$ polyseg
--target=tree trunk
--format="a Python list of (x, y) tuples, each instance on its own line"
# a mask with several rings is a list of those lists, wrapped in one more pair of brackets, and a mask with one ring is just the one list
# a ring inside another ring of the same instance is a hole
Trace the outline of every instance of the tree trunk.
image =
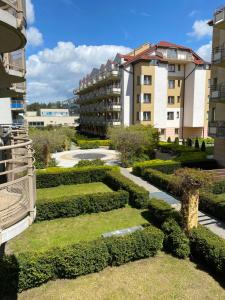
[(198, 224), (198, 217), (199, 197), (199, 190), (190, 190), (184, 192), (182, 198), (181, 212), (183, 220), (183, 224), (185, 232), (188, 234), (189, 234), (192, 229), (197, 228)]

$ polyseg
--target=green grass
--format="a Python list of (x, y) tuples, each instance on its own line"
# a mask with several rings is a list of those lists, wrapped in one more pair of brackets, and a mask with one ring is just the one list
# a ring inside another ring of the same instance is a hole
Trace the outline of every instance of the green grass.
[(65, 246), (72, 243), (76, 243), (83, 240), (87, 241), (95, 239), (101, 236), (101, 234), (107, 232), (142, 224), (148, 222), (141, 216), (141, 211), (130, 207), (124, 208), (107, 212), (95, 214), (79, 216), (74, 218), (68, 218), (42, 222), (33, 224), (30, 228), (9, 243), (9, 249), (15, 253), (27, 251), (43, 251), (52, 247)]
[(112, 191), (108, 186), (101, 182), (96, 182), (92, 183), (84, 184), (68, 185), (62, 185), (57, 187), (40, 189), (37, 190), (37, 199), (40, 200), (44, 199), (46, 200), (58, 197), (61, 197), (71, 195), (92, 194), (97, 193), (112, 192)]
[(87, 275), (73, 280), (58, 280), (49, 282), (41, 287), (29, 290), (24, 292), (18, 296), (18, 300), (58, 300), (65, 299), (88, 300), (86, 299), (97, 300), (101, 299), (108, 300), (119, 300), (124, 299), (135, 300), (139, 299), (158, 300), (182, 300), (196, 299), (197, 300), (208, 299), (220, 300), (225, 299), (225, 290), (210, 275), (203, 271), (198, 269), (196, 265), (188, 260), (180, 260), (160, 252), (156, 257), (129, 263), (119, 267), (108, 268), (99, 273)]

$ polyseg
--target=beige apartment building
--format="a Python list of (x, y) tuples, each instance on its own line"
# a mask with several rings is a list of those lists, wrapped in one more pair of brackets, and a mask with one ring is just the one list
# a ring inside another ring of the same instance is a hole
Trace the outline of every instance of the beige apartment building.
[(217, 160), (221, 166), (225, 167), (225, 6), (224, 6), (217, 9), (214, 13), (213, 20), (209, 22), (209, 26), (213, 26), (212, 56), (212, 65), (211, 86), (210, 103), (209, 126), (209, 135), (215, 138), (214, 156)]
[(117, 54), (113, 60), (109, 60), (106, 64), (101, 66), (100, 69), (93, 69), (92, 72), (80, 81), (79, 88), (74, 92), (78, 97), (77, 101), (80, 106), (80, 132), (105, 136), (109, 126), (127, 126), (138, 123), (146, 125), (150, 124), (157, 128), (163, 141), (169, 138), (206, 137), (208, 133), (209, 88), (210, 72), (210, 64), (202, 60), (192, 49), (167, 42), (160, 42), (156, 45), (150, 44), (145, 44), (125, 55)]
[(25, 0), (1, 0), (0, 3), (0, 256), (4, 251), (5, 243), (19, 234), (31, 225), (35, 217), (36, 211), (36, 204), (35, 171), (33, 165), (33, 156), (32, 143), (29, 139), (27, 129), (22, 124), (14, 126), (14, 121), (18, 121), (19, 114), (24, 112), (24, 98), (26, 91), (25, 79), (26, 69), (25, 63), (26, 27), (26, 11)]

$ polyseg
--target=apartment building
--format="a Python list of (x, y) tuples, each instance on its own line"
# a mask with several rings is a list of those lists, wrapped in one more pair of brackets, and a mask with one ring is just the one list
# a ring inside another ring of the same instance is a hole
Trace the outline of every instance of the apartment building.
[(26, 91), (25, 79), (26, 69), (25, 62), (26, 28), (26, 11), (25, 0), (1, 0), (0, 3), (0, 111), (0, 194), (0, 256), (4, 251), (5, 243), (19, 234), (31, 225), (35, 217), (35, 201), (36, 197), (35, 178), (33, 163), (33, 158), (32, 143), (28, 136), (27, 128), (20, 126), (15, 126), (12, 120), (18, 121), (20, 115), (24, 113), (25, 104), (24, 100)]
[(209, 21), (209, 25), (213, 27), (212, 52), (212, 64), (211, 87), (210, 102), (209, 125), (209, 135), (215, 138), (214, 156), (217, 160), (221, 166), (225, 167), (225, 6), (222, 6), (214, 12), (213, 20)]
[(40, 115), (35, 111), (30, 111), (26, 112), (26, 114), (25, 119), (29, 127), (38, 127), (40, 128), (45, 127), (50, 125), (53, 126), (64, 126), (73, 127), (77, 126), (77, 124), (78, 116), (70, 116), (69, 111), (69, 109), (40, 109)]
[(109, 126), (117, 126), (121, 125), (128, 126), (132, 124), (139, 124), (152, 125), (159, 130), (162, 140), (166, 140), (169, 136), (173, 139), (176, 137), (182, 138), (193, 137), (206, 137), (208, 133), (208, 110), (209, 92), (210, 64), (204, 61), (191, 49), (171, 43), (162, 41), (157, 44), (145, 44), (125, 55), (117, 54), (113, 60), (109, 60), (106, 64), (97, 69), (93, 69), (92, 72), (80, 81), (79, 88), (74, 92), (78, 97), (77, 101), (80, 106), (80, 128), (81, 132), (103, 136), (105, 135)]

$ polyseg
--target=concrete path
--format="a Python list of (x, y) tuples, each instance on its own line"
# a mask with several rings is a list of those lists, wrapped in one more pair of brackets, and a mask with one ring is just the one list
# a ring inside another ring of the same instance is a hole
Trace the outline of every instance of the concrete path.
[[(140, 178), (132, 174), (130, 169), (121, 168), (121, 173), (125, 176), (130, 179), (138, 185), (145, 188), (150, 194), (150, 198), (156, 198), (164, 200), (177, 210), (180, 210), (180, 201), (179, 201), (172, 196), (164, 192)], [(205, 226), (213, 232), (224, 239), (225, 239), (225, 223), (218, 220), (200, 211), (199, 212), (199, 223)]]

